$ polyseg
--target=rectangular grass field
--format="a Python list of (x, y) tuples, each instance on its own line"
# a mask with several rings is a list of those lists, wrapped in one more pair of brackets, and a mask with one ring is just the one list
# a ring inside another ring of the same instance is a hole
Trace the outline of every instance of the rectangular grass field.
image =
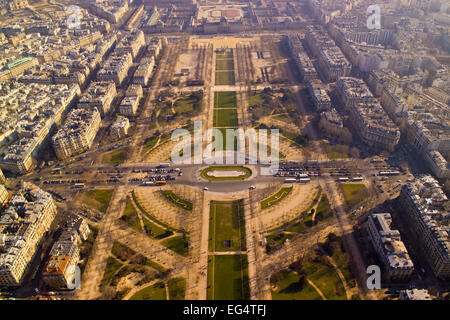
[(236, 93), (235, 91), (224, 91), (220, 92), (215, 92), (214, 95), (214, 108), (218, 109), (225, 108), (237, 108), (237, 104)]
[(235, 109), (215, 109), (214, 112), (214, 119), (213, 126), (216, 127), (237, 127), (238, 125), (238, 119), (237, 110)]
[(211, 201), (210, 210), (210, 231), (209, 250), (212, 252), (235, 251), (242, 251), (246, 250), (245, 224), (243, 203), (242, 199), (237, 201), (228, 201), (224, 202), (220, 201)]
[(248, 261), (246, 255), (217, 255), (208, 257), (208, 270), (207, 285), (208, 283), (207, 296), (207, 300), (248, 300), (250, 297), (248, 274)]
[(234, 85), (235, 83), (235, 76), (234, 71), (216, 71), (215, 76), (215, 85)]
[(234, 70), (234, 62), (232, 58), (230, 59), (216, 59), (216, 71), (221, 71)]

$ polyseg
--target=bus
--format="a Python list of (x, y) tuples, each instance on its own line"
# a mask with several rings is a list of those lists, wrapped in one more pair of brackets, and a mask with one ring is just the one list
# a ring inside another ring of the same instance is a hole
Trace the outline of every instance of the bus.
[(301, 178), (297, 181), (300, 183), (309, 183), (310, 182), (310, 178)]
[(166, 181), (155, 181), (155, 185), (165, 185), (166, 183)]
[(398, 171), (380, 171), (378, 175), (381, 176), (391, 176), (398, 175), (401, 173)]
[(354, 177), (353, 176), (352, 181), (362, 181), (363, 179), (364, 178), (360, 176), (358, 177)]
[(339, 182), (345, 182), (349, 181), (349, 178), (347, 177), (341, 177), (337, 180), (339, 180)]
[(284, 182), (285, 183), (295, 183), (297, 180), (294, 178), (287, 178), (289, 179), (285, 179)]
[(159, 167), (161, 168), (170, 167), (170, 163), (166, 163), (168, 162), (164, 163), (160, 163)]
[(155, 184), (155, 182), (153, 181), (146, 181), (145, 183), (144, 181), (142, 185), (145, 186), (154, 186)]
[(83, 183), (75, 183), (73, 187), (74, 188), (80, 189), (85, 187), (85, 184)]

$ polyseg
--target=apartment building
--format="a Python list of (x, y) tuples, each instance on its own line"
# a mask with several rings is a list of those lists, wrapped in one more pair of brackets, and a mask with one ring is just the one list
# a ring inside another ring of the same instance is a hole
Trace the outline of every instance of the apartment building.
[(119, 110), (120, 114), (127, 116), (135, 116), (141, 99), (143, 96), (143, 91), (141, 85), (131, 85), (128, 89), (126, 93), (119, 106)]
[(129, 52), (134, 60), (135, 59), (140, 50), (145, 46), (145, 39), (144, 34), (141, 30), (137, 30), (131, 32), (124, 37), (122, 39), (117, 45), (115, 49), (115, 53), (120, 56), (120, 55), (124, 55)]
[(147, 46), (147, 56), (153, 56), (155, 59), (155, 61), (158, 57), (163, 47), (167, 45), (167, 38), (165, 37), (155, 37), (151, 38)]
[(9, 199), (9, 194), (4, 185), (2, 184), (0, 184), (0, 205), (4, 205)]
[(115, 24), (119, 23), (127, 11), (128, 9), (128, 1), (122, 0), (105, 0), (103, 1), (89, 2), (89, 8), (92, 13), (100, 17), (105, 19), (111, 23)]
[(423, 152), (430, 150), (436, 150), (443, 153), (450, 151), (450, 135), (448, 131), (445, 126), (439, 126), (440, 120), (436, 119), (437, 124), (426, 120), (428, 119), (419, 119), (412, 117), (408, 117), (406, 124), (406, 129), (408, 141), (415, 147), (418, 151)]
[(110, 131), (114, 139), (119, 140), (123, 138), (127, 135), (130, 124), (128, 118), (120, 116), (119, 116), (113, 125), (111, 126)]
[(318, 64), (325, 77), (329, 81), (336, 81), (340, 77), (345, 77), (349, 75), (351, 71), (352, 66), (342, 53), (340, 49), (336, 45), (335, 47), (321, 50), (321, 51), (318, 57)]
[(133, 78), (133, 82), (134, 84), (138, 84), (143, 86), (147, 86), (148, 82), (149, 79), (152, 73), (155, 66), (155, 61), (153, 56), (149, 57), (143, 58), (140, 64), (134, 74)]
[(28, 138), (24, 138), (17, 140), (12, 144), (7, 147), (0, 156), (0, 168), (3, 170), (9, 171), (14, 173), (23, 174), (27, 172), (31, 169), (33, 165), (33, 161), (32, 154), (37, 148), (39, 144), (39, 138), (35, 137), (30, 139)]
[(335, 43), (329, 36), (327, 32), (323, 27), (319, 26), (308, 26), (306, 29), (305, 40), (308, 47), (314, 56), (317, 57), (321, 51), (328, 48), (332, 48), (337, 47)]
[(69, 234), (75, 232), (78, 236), (80, 240), (79, 241), (75, 241), (75, 243), (81, 243), (81, 241), (86, 241), (91, 231), (88, 224), (85, 219), (82, 218), (74, 214), (68, 214), (64, 228), (64, 230), (65, 230), (61, 236), (60, 240), (61, 239), (67, 240), (68, 239), (63, 237), (66, 232)]
[(423, 289), (419, 289), (413, 288), (415, 289), (410, 289), (402, 290), (400, 293), (399, 300), (432, 300), (428, 291), (429, 290)]
[(394, 121), (399, 116), (408, 111), (408, 107), (402, 100), (394, 91), (394, 90), (388, 87), (389, 86), (384, 86), (382, 92), (381, 97), (381, 101), (382, 105), (385, 110)]
[(133, 63), (132, 55), (128, 52), (120, 53), (116, 50), (105, 62), (102, 68), (98, 71), (97, 76), (98, 81), (115, 81), (116, 86), (120, 86), (128, 74), (129, 69)]
[(49, 258), (42, 273), (42, 278), (47, 287), (54, 289), (61, 289), (70, 287), (74, 283), (74, 279), (76, 271), (76, 267), (80, 257), (79, 247), (74, 242), (70, 241), (59, 240), (53, 245), (49, 254)]
[(391, 229), (392, 219), (390, 213), (371, 213), (368, 218), (368, 229), (369, 237), (378, 256), (382, 263), (389, 280), (394, 281), (404, 281), (410, 279), (414, 270), (414, 266), (412, 261), (404, 244), (401, 240), (400, 231)]
[(320, 113), (320, 117), (321, 121), (322, 119), (326, 121), (329, 124), (337, 127), (338, 128), (344, 128), (343, 122), (342, 118), (335, 108), (331, 108), (330, 110), (327, 110)]
[(56, 215), (56, 206), (50, 194), (42, 190), (33, 184), (28, 182), (23, 182), (21, 188), (10, 200), (7, 208), (0, 217), (0, 286), (8, 286), (12, 287), (20, 285), (27, 270), (30, 264), (33, 259), (38, 246), (43, 237), (48, 230)]
[(434, 176), (440, 179), (445, 179), (450, 178), (450, 165), (448, 162), (442, 155), (439, 151), (433, 150), (434, 151), (429, 151), (424, 153), (423, 156), (428, 165), (429, 169), (430, 169)]
[(380, 103), (375, 101), (376, 102), (358, 103), (356, 105), (350, 106), (350, 112), (353, 123), (357, 131), (361, 138), (367, 145), (376, 149), (388, 150), (388, 151), (393, 152), (400, 139), (400, 130), (395, 125), (385, 112)]
[(347, 107), (349, 107), (362, 102), (371, 102), (375, 101), (374, 97), (365, 83), (362, 79), (355, 78), (351, 77), (340, 77), (336, 83), (336, 90), (339, 97), (343, 104)]
[(318, 78), (318, 75), (316, 70), (311, 60), (306, 53), (302, 52), (304, 53), (298, 53), (296, 56), (295, 62), (298, 69), (300, 73), (301, 79), (306, 82), (307, 81), (313, 80)]
[(0, 184), (4, 184), (6, 181), (6, 179), (2, 170), (0, 168)]
[(101, 124), (101, 120), (100, 113), (96, 107), (89, 109), (75, 109), (70, 112), (63, 127), (53, 136), (52, 140), (54, 149), (58, 159), (65, 159), (74, 155), (82, 153), (90, 148), (99, 129)]
[(331, 108), (331, 100), (326, 90), (326, 87), (320, 80), (316, 79), (318, 80), (309, 81), (307, 84), (308, 92), (314, 106), (317, 111), (321, 111), (330, 110)]
[(337, 93), (340, 99), (349, 110), (354, 125), (363, 141), (370, 146), (379, 149), (384, 149), (392, 152), (400, 139), (400, 131), (386, 113), (379, 102), (374, 97), (362, 79), (347, 77), (340, 77), (336, 83)]
[(117, 93), (115, 83), (112, 81), (107, 81), (105, 82), (91, 82), (86, 92), (80, 99), (78, 102), (78, 107), (87, 109), (96, 107), (100, 112), (103, 118), (109, 111), (112, 103)]
[(12, 172), (20, 174), (26, 173), (31, 169), (34, 160), (43, 146), (47, 145), (54, 130), (60, 123), (63, 113), (74, 104), (76, 98), (80, 93), (80, 88), (77, 84), (67, 85), (58, 85), (26, 84), (14, 82), (9, 85), (1, 86), (0, 91), (1, 92), (0, 103), (6, 107), (0, 111), (0, 131), (2, 131), (3, 143), (9, 145), (0, 153), (0, 168)]
[(404, 221), (411, 231), (416, 241), (418, 251), (426, 260), (437, 278), (446, 280), (450, 279), (450, 223), (449, 214), (447, 210), (448, 198), (437, 181), (431, 175), (425, 175), (418, 178), (414, 181), (403, 186), (400, 194), (399, 201), (405, 217)]

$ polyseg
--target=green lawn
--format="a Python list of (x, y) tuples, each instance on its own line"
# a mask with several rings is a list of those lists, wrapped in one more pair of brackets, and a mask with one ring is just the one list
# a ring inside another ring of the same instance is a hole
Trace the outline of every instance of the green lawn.
[[(88, 201), (87, 201), (89, 205), (95, 204), (93, 205), (100, 211), (104, 213), (106, 213), (112, 194), (113, 190), (89, 190), (86, 197)], [(94, 200), (94, 202), (93, 203), (88, 200)]]
[(143, 218), (144, 227), (146, 234), (152, 238), (158, 239), (162, 239), (172, 235), (173, 233), (172, 231), (159, 227), (159, 226), (152, 222), (148, 219), (144, 217)]
[[(206, 168), (201, 171), (201, 177), (207, 180), (212, 181), (221, 181), (240, 180), (244, 180), (246, 179), (252, 175), (252, 171), (248, 168), (243, 166), (212, 166)], [(245, 172), (245, 174), (238, 176), (223, 177), (219, 177), (209, 176), (208, 173), (216, 170), (224, 171), (241, 171)]]
[(151, 150), (155, 146), (158, 141), (159, 137), (159, 135), (155, 135), (155, 136), (150, 137), (145, 140), (145, 144), (143, 150), (143, 152), (144, 154)]
[(261, 201), (261, 209), (265, 209), (274, 205), (281, 201), (284, 198), (292, 191), (293, 187), (283, 187), (285, 188), (281, 188), (279, 191), (268, 198), (265, 199)]
[(264, 101), (265, 100), (261, 97), (261, 93), (259, 92), (255, 93), (252, 93), (249, 98), (248, 103), (249, 106), (253, 106), (258, 104), (262, 104)]
[(169, 299), (172, 300), (184, 300), (185, 298), (186, 284), (186, 280), (181, 277), (177, 277), (179, 278), (174, 278), (169, 280), (167, 283), (168, 288), (169, 292)]
[(122, 163), (125, 161), (127, 153), (126, 148), (122, 148), (104, 154), (102, 161), (103, 164), (111, 164)]
[(176, 236), (169, 238), (161, 242), (162, 245), (179, 254), (183, 256), (188, 256), (189, 254), (189, 249), (188, 244), (189, 246), (189, 241), (187, 237), (187, 235), (184, 239), (183, 236)]
[(335, 269), (323, 261), (317, 257), (301, 261), (301, 270), (296, 267), (286, 269), (271, 275), (271, 282), (276, 288), (272, 292), (272, 298), (275, 300), (321, 300), (322, 298), (317, 290), (310, 285), (307, 280), (310, 280), (328, 300), (346, 300), (345, 288)]
[(214, 95), (214, 108), (236, 108), (237, 106), (236, 93), (235, 91), (225, 91), (221, 92), (215, 92)]
[(343, 286), (342, 282), (333, 267), (327, 266), (315, 262), (305, 263), (305, 267), (310, 273), (308, 277), (322, 292), (329, 300), (346, 300), (345, 290)]
[(369, 196), (368, 191), (364, 184), (340, 184), (347, 205), (351, 207), (359, 203), (365, 199)]
[(276, 283), (276, 289), (272, 291), (272, 299), (275, 300), (322, 300), (321, 296), (317, 292), (307, 281), (302, 285), (299, 283), (300, 277), (293, 272), (289, 270), (281, 270), (282, 279)]
[(126, 223), (132, 228), (137, 231), (142, 231), (140, 222), (137, 211), (136, 210), (132, 203), (132, 202), (128, 197), (127, 200), (125, 208), (123, 214), (120, 219)]
[(214, 112), (214, 121), (213, 126), (216, 127), (237, 127), (238, 125), (238, 119), (237, 110), (235, 109), (215, 109)]
[(315, 219), (318, 221), (324, 220), (332, 215), (331, 207), (330, 207), (328, 198), (326, 194), (324, 194), (321, 199), (317, 207)]
[(234, 85), (235, 83), (235, 76), (234, 71), (216, 71), (215, 76), (215, 85)]
[(165, 272), (166, 270), (167, 269), (157, 263), (140, 254), (137, 254), (133, 259), (134, 261), (134, 259), (138, 261), (140, 265), (144, 265), (154, 269), (158, 271), (159, 272)]
[(234, 63), (233, 58), (228, 58), (230, 59), (216, 59), (216, 71), (229, 70), (234, 70)]
[(192, 206), (193, 206), (192, 202), (181, 198), (177, 195), (171, 190), (163, 190), (165, 191), (161, 191), (161, 192), (166, 199), (175, 205), (189, 211), (192, 211)]
[[(246, 250), (245, 224), (244, 215), (243, 200), (239, 200), (237, 201), (228, 201), (224, 202), (218, 201), (211, 201), (210, 206), (210, 229), (209, 250), (212, 252)], [(229, 247), (224, 241), (230, 241)]]
[(167, 300), (166, 293), (165, 285), (163, 282), (159, 282), (155, 284), (147, 287), (139, 291), (133, 295), (130, 299), (131, 300)]
[(200, 106), (200, 103), (198, 99), (190, 96), (188, 96), (176, 100), (174, 104), (175, 113), (180, 114), (192, 112), (196, 110), (199, 110)]
[(207, 297), (208, 300), (247, 300), (250, 298), (250, 294), (248, 278), (248, 263), (246, 255), (219, 255), (215, 256), (209, 256), (208, 261), (208, 269), (207, 284), (208, 282)]
[(123, 264), (116, 259), (112, 257), (108, 257), (107, 263), (102, 280), (100, 286), (100, 287), (104, 287), (108, 285), (110, 282), (113, 276), (117, 271)]
[(281, 248), (282, 245), (289, 239), (289, 240), (293, 238), (294, 234), (290, 233), (280, 232), (279, 233), (275, 233), (271, 234), (266, 237), (267, 244), (266, 249), (268, 253), (272, 253), (271, 252)]

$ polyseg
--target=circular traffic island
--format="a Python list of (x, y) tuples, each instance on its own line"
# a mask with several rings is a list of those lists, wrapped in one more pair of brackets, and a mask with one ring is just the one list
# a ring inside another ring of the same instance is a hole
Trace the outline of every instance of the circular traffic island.
[(248, 178), (252, 175), (252, 171), (248, 168), (243, 166), (212, 166), (204, 169), (200, 172), (201, 177), (207, 180), (212, 181), (227, 181), (240, 180), (244, 180)]

